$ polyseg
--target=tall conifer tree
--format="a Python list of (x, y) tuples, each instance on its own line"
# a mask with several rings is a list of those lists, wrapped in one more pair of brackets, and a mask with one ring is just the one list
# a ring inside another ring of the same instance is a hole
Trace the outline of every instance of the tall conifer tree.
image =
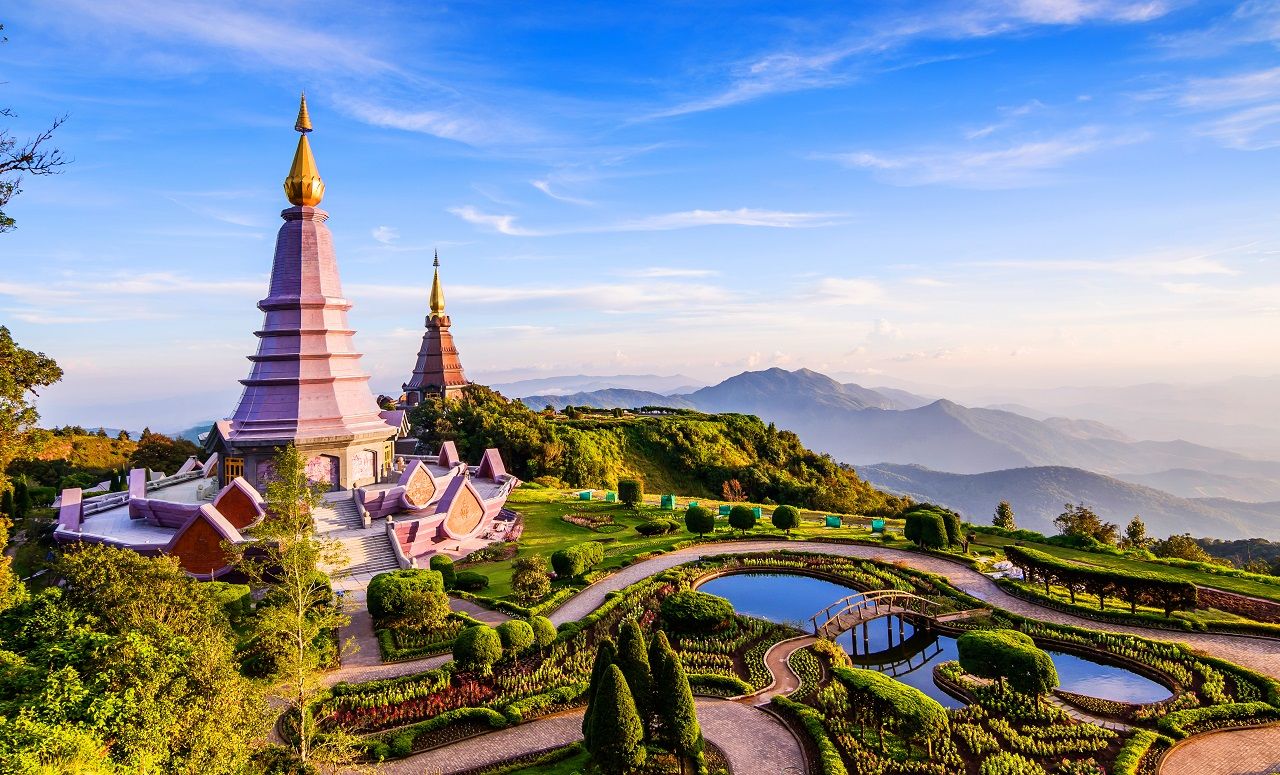
[(588, 747), (593, 762), (603, 775), (628, 775), (638, 770), (645, 760), (647, 752), (643, 744), (644, 730), (625, 677), (617, 665), (610, 665), (587, 712), (592, 718), (592, 733)]
[(652, 681), (651, 668), (648, 657), (645, 637), (638, 624), (633, 618), (623, 623), (620, 633), (616, 663), (625, 676), (638, 712), (647, 730), (650, 726)]
[(613, 664), (616, 653), (616, 648), (612, 638), (604, 637), (598, 643), (591, 676), (588, 685), (587, 698), (588, 708), (583, 718), (582, 729), (585, 743), (590, 750), (592, 737), (591, 730), (596, 695), (609, 667)]

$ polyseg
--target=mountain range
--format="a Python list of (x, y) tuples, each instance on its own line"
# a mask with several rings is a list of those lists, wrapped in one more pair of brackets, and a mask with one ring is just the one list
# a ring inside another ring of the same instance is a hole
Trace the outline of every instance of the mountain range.
[[(858, 468), (875, 467), (886, 488), (935, 500), (969, 513), (978, 504), (969, 493), (1001, 494), (978, 511), (981, 518), (1002, 498), (1023, 501), (1030, 515), (1057, 514), (1066, 501), (1093, 503), (1098, 509), (1118, 509), (1113, 521), (1141, 513), (1159, 535), (1180, 529), (1222, 537), (1278, 535), (1280, 522), (1268, 507), (1246, 502), (1280, 500), (1280, 463), (1181, 440), (1145, 441), (1097, 420), (1050, 416), (1039, 419), (1002, 408), (974, 408), (897, 389), (880, 389), (842, 383), (809, 369), (790, 371), (776, 368), (739, 374), (713, 386), (672, 394), (612, 387), (562, 395), (540, 394), (522, 398), (531, 407), (575, 405), (630, 408), (647, 405), (752, 414), (797, 433), (806, 444)], [(985, 487), (952, 475), (988, 475)], [(917, 466), (909, 476), (892, 466)], [(1186, 495), (1215, 497), (1211, 505)]]

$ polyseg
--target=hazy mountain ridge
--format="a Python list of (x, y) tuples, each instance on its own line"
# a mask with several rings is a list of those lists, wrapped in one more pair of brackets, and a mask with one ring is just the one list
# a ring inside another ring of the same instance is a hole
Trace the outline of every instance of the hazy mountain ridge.
[(531, 409), (540, 410), (549, 405), (559, 411), (566, 406), (586, 406), (602, 409), (625, 408), (629, 409), (645, 406), (658, 406), (690, 409), (695, 408), (692, 402), (681, 396), (670, 396), (655, 392), (620, 388), (607, 389), (561, 395), (553, 394), (528, 396), (518, 399)]
[(681, 374), (669, 375), (620, 375), (598, 376), (576, 375), (535, 378), (493, 384), (489, 386), (508, 397), (523, 397), (537, 395), (566, 395), (616, 389), (645, 391), (664, 395), (677, 392), (684, 393), (690, 392), (705, 384), (698, 380)]
[(1140, 514), (1153, 535), (1187, 532), (1223, 538), (1260, 537), (1274, 539), (1280, 536), (1280, 503), (1243, 503), (1226, 499), (1184, 499), (1162, 491), (1075, 468), (1060, 466), (1027, 467), (972, 474), (959, 474), (937, 471), (916, 465), (880, 464), (854, 467), (862, 478), (883, 490), (953, 507), (972, 521), (986, 524), (1000, 499), (1011, 501), (1019, 526), (1052, 534), (1052, 521), (1067, 503), (1087, 503), (1106, 519), (1122, 526), (1133, 514)]

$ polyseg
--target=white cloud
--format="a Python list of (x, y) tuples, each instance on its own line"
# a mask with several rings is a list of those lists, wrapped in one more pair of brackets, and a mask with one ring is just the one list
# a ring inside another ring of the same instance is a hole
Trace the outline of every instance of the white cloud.
[(1257, 106), (1232, 113), (1220, 119), (1206, 124), (1199, 129), (1202, 134), (1213, 137), (1225, 146), (1236, 150), (1253, 151), (1280, 147), (1280, 102)]
[(1133, 133), (1107, 136), (1098, 127), (1084, 127), (1073, 132), (998, 148), (975, 149), (968, 146), (949, 149), (937, 149), (901, 154), (890, 154), (865, 151), (825, 155), (816, 158), (828, 158), (850, 167), (872, 170), (880, 178), (892, 184), (909, 186), (939, 184), (967, 188), (992, 189), (1025, 187), (1045, 183), (1045, 173), (1063, 166), (1074, 159), (1108, 148), (1140, 141), (1145, 136)]
[[(1142, 278), (1157, 276), (1193, 276), (1212, 275), (1233, 276), (1241, 273), (1237, 270), (1214, 258), (1216, 254), (1182, 255), (1155, 254), (1116, 260), (1052, 260), (1032, 261), (1014, 260), (979, 262), (974, 265), (1006, 269), (1021, 269), (1051, 272), (1106, 273)], [(1219, 253), (1235, 253), (1238, 248)]]
[(724, 225), (775, 228), (805, 228), (831, 225), (838, 222), (841, 214), (822, 212), (794, 212), (744, 208), (733, 210), (692, 210), (654, 215), (607, 224), (551, 229), (529, 229), (516, 224), (516, 216), (508, 214), (488, 214), (470, 205), (450, 208), (449, 212), (472, 224), (484, 226), (500, 233), (512, 236), (548, 236), (574, 234), (663, 231), (709, 226)]
[(549, 197), (555, 200), (567, 203), (585, 206), (591, 206), (595, 204), (591, 201), (566, 195), (553, 191), (549, 180), (542, 179), (538, 180), (531, 180), (529, 184)]
[(915, 277), (906, 279), (907, 283), (923, 287), (946, 287), (949, 283), (930, 277)]
[(1198, 78), (1189, 81), (1179, 101), (1183, 106), (1198, 109), (1208, 109), (1232, 106), (1280, 97), (1280, 67), (1222, 77)]
[(690, 268), (665, 267), (649, 267), (644, 269), (619, 271), (619, 275), (641, 278), (666, 278), (689, 277), (706, 277), (721, 274), (718, 270)]
[(882, 286), (871, 280), (859, 278), (823, 278), (813, 287), (812, 292), (817, 301), (824, 304), (865, 306), (880, 303), (887, 298)]
[(390, 245), (399, 239), (399, 234), (398, 229), (388, 226), (380, 225), (372, 230), (371, 235), (374, 240), (385, 245)]
[(495, 121), (483, 121), (465, 114), (461, 111), (449, 112), (438, 109), (423, 110), (401, 109), (373, 103), (363, 99), (338, 96), (335, 101), (338, 107), (358, 120), (374, 126), (424, 134), (473, 145), (481, 145), (512, 137)]

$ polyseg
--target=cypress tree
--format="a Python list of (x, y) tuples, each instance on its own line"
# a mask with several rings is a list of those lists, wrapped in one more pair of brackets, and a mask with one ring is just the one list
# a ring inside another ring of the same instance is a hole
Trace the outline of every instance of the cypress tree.
[(604, 637), (598, 643), (587, 693), (588, 708), (583, 718), (582, 727), (584, 742), (590, 750), (593, 711), (598, 690), (609, 668), (613, 664), (616, 654), (615, 644), (611, 638)]
[(12, 492), (6, 489), (0, 497), (0, 514), (13, 518), (14, 515), (14, 501)]
[(646, 729), (650, 727), (652, 681), (650, 664), (647, 653), (645, 638), (638, 624), (633, 618), (623, 623), (620, 633), (616, 662), (625, 676), (639, 716), (643, 721)]
[(15, 521), (23, 519), (28, 515), (32, 504), (30, 493), (26, 482), (19, 480), (14, 487), (14, 508), (13, 517)]
[(604, 775), (627, 775), (636, 771), (644, 762), (647, 752), (643, 744), (643, 727), (625, 677), (617, 665), (609, 665), (587, 714), (593, 718), (592, 733), (588, 746), (593, 762)]
[(660, 727), (662, 731), (661, 742), (681, 759), (682, 767), (685, 760), (700, 761), (703, 748), (703, 740), (696, 712), (696, 707), (688, 679), (678, 655), (668, 646), (657, 655), (653, 666), (655, 691), (663, 697), (663, 701), (657, 706)]

